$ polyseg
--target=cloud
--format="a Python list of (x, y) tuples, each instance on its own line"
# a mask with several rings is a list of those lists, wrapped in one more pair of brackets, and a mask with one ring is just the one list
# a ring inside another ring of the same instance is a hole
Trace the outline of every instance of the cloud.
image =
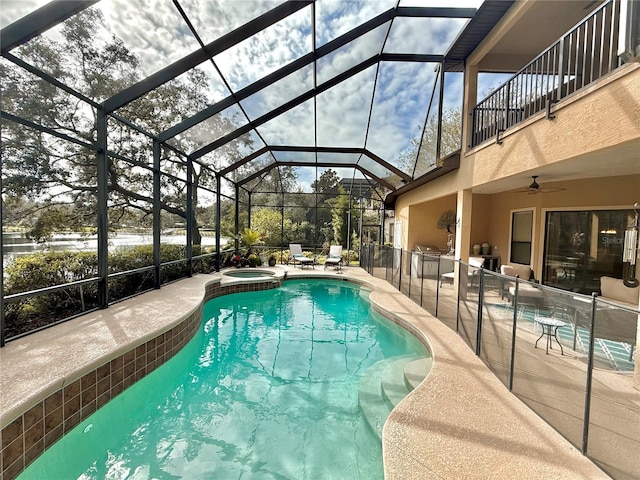
[(387, 10), (394, 7), (396, 1), (392, 0), (362, 0), (358, 1), (354, 0), (325, 0), (316, 3), (316, 13), (317, 25), (316, 30), (317, 46), (320, 46), (337, 37), (345, 33), (359, 25)]
[(122, 40), (125, 46), (140, 59), (140, 64), (144, 75), (149, 75), (167, 66), (199, 48), (196, 38), (190, 32), (171, 0), (137, 0), (133, 2), (118, 0), (98, 2), (95, 7), (101, 10), (105, 18), (104, 29), (109, 36), (113, 34)]
[[(435, 76), (434, 64), (386, 62), (365, 70), (298, 106), (262, 125), (246, 137), (240, 148), (246, 155), (263, 146), (261, 136), (268, 145), (330, 146), (367, 148), (392, 164), (410, 145), (411, 139), (419, 135), (425, 116)], [(218, 55), (213, 59), (223, 78), (209, 60), (196, 67), (207, 76), (209, 85), (206, 102), (212, 104), (229, 95), (225, 82), (235, 92), (312, 51), (316, 33), (316, 46), (320, 46), (394, 6), (397, 0), (323, 0), (304, 8)], [(236, 126), (257, 118), (319, 85), (380, 52), (391, 25), (384, 51), (388, 53), (444, 53), (467, 19), (403, 18), (399, 17), (318, 60), (316, 72), (311, 64), (240, 102), (248, 117), (236, 106), (220, 114), (219, 118), (233, 118)], [(105, 26), (95, 35), (106, 40), (113, 35), (119, 37), (130, 51), (139, 57), (143, 75), (149, 75), (197, 50), (200, 46), (171, 0), (104, 0), (96, 4), (104, 14)], [(278, 0), (181, 0), (180, 4), (205, 44), (210, 43), (282, 2)], [(230, 131), (229, 126), (221, 130), (214, 117), (193, 131), (197, 147), (206, 145)], [(15, 18), (41, 2), (37, 0), (3, 0), (2, 22)], [(462, 75), (448, 75), (444, 106), (458, 107), (461, 103)], [(232, 148), (224, 147), (202, 159), (218, 168), (226, 166), (237, 159), (231, 157)], [(401, 0), (400, 6), (443, 6), (441, 0)], [(480, 0), (461, 0), (447, 6), (479, 6)], [(388, 172), (372, 163), (369, 158), (361, 161), (384, 177)], [(346, 161), (350, 157), (335, 155), (336, 162)], [(432, 109), (437, 110), (437, 93)], [(276, 154), (282, 160), (292, 156)], [(487, 88), (482, 81), (479, 90)]]
[(421, 18), (399, 17), (394, 20), (392, 28), (384, 49), (386, 53), (442, 54), (444, 54), (452, 41), (456, 38), (457, 34), (467, 21), (467, 19), (439, 18)]
[(51, 0), (2, 0), (2, 4), (0, 10), (0, 28), (4, 28), (5, 26), (9, 25), (49, 2)]

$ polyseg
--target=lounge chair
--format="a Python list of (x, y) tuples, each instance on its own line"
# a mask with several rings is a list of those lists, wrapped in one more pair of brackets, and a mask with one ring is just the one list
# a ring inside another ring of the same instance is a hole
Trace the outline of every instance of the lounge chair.
[(342, 246), (330, 246), (329, 254), (325, 261), (324, 266), (325, 271), (327, 267), (331, 265), (335, 266), (337, 271), (341, 271), (343, 261), (342, 256)]
[[(533, 271), (530, 266), (522, 265), (500, 265), (500, 274), (511, 277), (518, 277), (522, 280), (528, 281), (519, 284), (518, 293), (518, 302), (523, 303), (532, 304), (539, 307), (543, 306), (545, 297), (544, 292), (539, 288), (527, 282), (539, 283), (533, 276)], [(515, 294), (515, 281), (500, 278), (500, 293), (502, 300), (506, 296), (509, 302), (513, 301)]]
[(289, 248), (295, 265), (297, 261), (300, 265), (302, 270), (305, 265), (311, 265), (313, 269), (315, 262), (314, 260), (303, 255), (302, 247), (301, 244), (289, 244)]

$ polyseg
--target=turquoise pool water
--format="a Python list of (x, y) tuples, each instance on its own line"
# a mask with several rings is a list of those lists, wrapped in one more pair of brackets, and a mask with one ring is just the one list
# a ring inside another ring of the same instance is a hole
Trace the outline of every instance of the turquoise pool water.
[(213, 299), (205, 305), (202, 326), (192, 341), (175, 357), (102, 407), (39, 457), (19, 479), (292, 479), (383, 479), (381, 443), (369, 428), (358, 405), (358, 382), (367, 368), (385, 357), (407, 354), (427, 355), (425, 349), (415, 338), (370, 310), (365, 291), (347, 281), (319, 280), (288, 280), (279, 289), (229, 295)]

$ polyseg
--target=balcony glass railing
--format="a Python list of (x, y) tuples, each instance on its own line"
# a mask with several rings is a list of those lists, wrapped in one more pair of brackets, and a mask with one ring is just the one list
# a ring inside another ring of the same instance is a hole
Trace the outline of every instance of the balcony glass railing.
[(637, 355), (635, 348), (639, 311), (612, 304), (594, 296), (582, 295), (502, 275), (489, 270), (476, 268), (449, 257), (440, 257), (365, 243), (360, 250), (360, 264), (373, 276), (384, 279), (456, 332), (512, 392), (613, 478), (637, 478), (637, 452), (640, 448), (640, 403), (634, 385), (634, 371)]
[(539, 112), (546, 110), (549, 117), (552, 104), (557, 102), (612, 71), (619, 66), (619, 60), (617, 56), (620, 15), (620, 1), (609, 0), (521, 70), (513, 77), (480, 102), (473, 111), (472, 147), (492, 138), (499, 138), (500, 133)]

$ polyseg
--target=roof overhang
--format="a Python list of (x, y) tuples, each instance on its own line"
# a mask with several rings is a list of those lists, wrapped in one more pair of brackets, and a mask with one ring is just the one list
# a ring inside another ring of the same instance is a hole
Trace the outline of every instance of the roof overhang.
[(387, 210), (394, 210), (397, 198), (402, 195), (426, 184), (451, 172), (459, 169), (460, 163), (460, 151), (458, 150), (443, 159), (430, 170), (428, 172), (402, 187), (388, 194), (385, 199), (384, 203)]

